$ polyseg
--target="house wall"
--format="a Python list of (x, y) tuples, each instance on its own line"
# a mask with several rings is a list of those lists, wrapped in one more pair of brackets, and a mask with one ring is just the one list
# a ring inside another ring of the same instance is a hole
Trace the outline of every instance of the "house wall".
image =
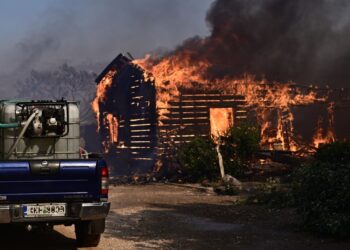
[(233, 124), (237, 124), (247, 119), (247, 112), (245, 109), (245, 100), (244, 96), (222, 94), (218, 91), (202, 90), (202, 91), (191, 89), (182, 89), (179, 96), (175, 97), (173, 101), (169, 102), (169, 106), (162, 113), (166, 113), (159, 118), (158, 127), (158, 156), (165, 167), (176, 167), (176, 148), (181, 146), (181, 144), (191, 141), (194, 137), (200, 137), (209, 138), (211, 135), (210, 112), (210, 108), (232, 108), (233, 112)]

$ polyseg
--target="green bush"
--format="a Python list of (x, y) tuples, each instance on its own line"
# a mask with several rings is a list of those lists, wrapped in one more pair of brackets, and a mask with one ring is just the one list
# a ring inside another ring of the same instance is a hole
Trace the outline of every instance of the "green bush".
[[(260, 132), (258, 128), (247, 123), (243, 123), (229, 129), (225, 135), (220, 137), (220, 151), (223, 157), (225, 173), (234, 176), (241, 176), (249, 165), (249, 161), (252, 160), (254, 154), (259, 148), (260, 136)], [(211, 139), (205, 139), (197, 136), (195, 139), (188, 143), (181, 146), (177, 152), (177, 157), (182, 169), (189, 177), (193, 181), (199, 181), (205, 179), (214, 180), (218, 178), (220, 172), (218, 164), (218, 159), (215, 142)]]
[(217, 155), (214, 142), (210, 140), (198, 137), (190, 142), (181, 146), (178, 151), (178, 158), (183, 171), (189, 176), (190, 180), (195, 181), (199, 181), (205, 179), (214, 180), (219, 177), (219, 171)]
[(242, 123), (235, 126), (231, 127), (224, 136), (220, 137), (222, 144), (220, 149), (223, 156), (224, 161), (225, 171), (229, 174), (235, 176), (239, 176), (243, 174), (244, 170), (246, 170), (250, 162), (253, 158), (255, 152), (261, 147), (259, 146), (260, 140), (260, 132), (259, 128), (251, 124), (247, 123)]
[(314, 159), (297, 170), (294, 177), (293, 193), (298, 212), (302, 215), (303, 221), (307, 228), (324, 234), (343, 237), (350, 235), (350, 143), (340, 142), (322, 146), (314, 155)]
[[(245, 123), (230, 128), (225, 135), (220, 137), (220, 151), (223, 157), (225, 173), (235, 176), (241, 176), (249, 164), (249, 161), (252, 160), (254, 154), (259, 148), (260, 136), (260, 132), (258, 128), (249, 124)], [(218, 159), (215, 142), (211, 139), (205, 139), (197, 136), (195, 139), (188, 143), (181, 146), (177, 152), (177, 157), (182, 169), (188, 175), (192, 181), (199, 181), (205, 179), (214, 180), (219, 177), (220, 170), (218, 164)]]

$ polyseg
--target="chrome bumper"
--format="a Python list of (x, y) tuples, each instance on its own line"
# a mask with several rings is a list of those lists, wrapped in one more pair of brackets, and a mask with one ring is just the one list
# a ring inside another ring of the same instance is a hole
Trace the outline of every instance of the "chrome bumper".
[(64, 222), (69, 221), (77, 221), (81, 220), (85, 221), (90, 220), (97, 220), (106, 218), (110, 209), (110, 202), (99, 202), (95, 203), (67, 203), (67, 215), (64, 217), (49, 217), (27, 218), (23, 217), (23, 206), (20, 204), (0, 205), (0, 224), (22, 222), (41, 222), (60, 221)]

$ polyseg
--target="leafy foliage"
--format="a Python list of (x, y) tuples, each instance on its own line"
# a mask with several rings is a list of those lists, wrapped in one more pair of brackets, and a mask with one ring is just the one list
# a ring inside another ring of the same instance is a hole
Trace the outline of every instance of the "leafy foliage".
[(238, 176), (242, 175), (244, 170), (248, 167), (249, 162), (253, 159), (254, 154), (259, 148), (260, 136), (260, 132), (259, 128), (255, 126), (248, 123), (242, 123), (238, 125), (231, 127), (224, 136), (221, 137), (222, 144), (221, 149), (223, 155), (225, 168), (226, 172), (234, 176)]
[(321, 233), (343, 237), (350, 235), (350, 143), (341, 142), (325, 145), (316, 152), (313, 160), (304, 166), (300, 167), (297, 171), (294, 178), (294, 185), (293, 190), (297, 208), (302, 217), (307, 228)]
[[(256, 151), (259, 149), (260, 131), (255, 127), (248, 124), (241, 124), (237, 126), (230, 128), (225, 135), (220, 138), (219, 137), (221, 146), (220, 150), (222, 154), (226, 173), (235, 176), (241, 175)], [(181, 147), (178, 151), (178, 157), (180, 164), (185, 172), (189, 175), (194, 182), (202, 179), (208, 179), (212, 180), (218, 178), (219, 174), (219, 170), (217, 153), (215, 148), (216, 144), (212, 139), (205, 139), (198, 137), (189, 143), (181, 146)]]
[(206, 179), (212, 180), (217, 179), (219, 175), (219, 170), (217, 156), (215, 149), (215, 145), (213, 141), (197, 137), (190, 142), (182, 146), (178, 151), (178, 158), (183, 169), (189, 176), (192, 181), (197, 181), (208, 178)]

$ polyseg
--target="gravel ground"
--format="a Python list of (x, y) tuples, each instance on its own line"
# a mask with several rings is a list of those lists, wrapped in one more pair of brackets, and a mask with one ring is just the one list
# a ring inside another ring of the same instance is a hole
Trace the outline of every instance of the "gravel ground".
[[(238, 198), (233, 196), (220, 196), (209, 193), (201, 192), (195, 189), (163, 184), (147, 185), (117, 186), (111, 188), (110, 197), (112, 208), (107, 220), (107, 228), (99, 247), (89, 249), (350, 249), (350, 241), (337, 242), (331, 239), (321, 239), (308, 233), (301, 231), (298, 225), (298, 219), (292, 209), (272, 210), (262, 206), (244, 205), (234, 205), (234, 201)], [(75, 244), (74, 227), (57, 226), (53, 232), (26, 232), (17, 228), (1, 228), (0, 249), (78, 249)]]

